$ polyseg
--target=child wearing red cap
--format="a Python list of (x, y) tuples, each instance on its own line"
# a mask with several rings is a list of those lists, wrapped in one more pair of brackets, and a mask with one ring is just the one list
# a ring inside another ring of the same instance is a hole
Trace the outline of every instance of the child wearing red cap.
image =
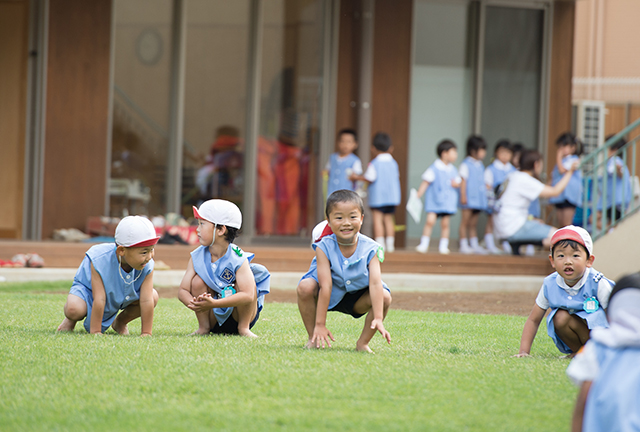
[(258, 264), (249, 264), (255, 255), (245, 252), (233, 243), (242, 222), (242, 215), (237, 205), (225, 200), (214, 199), (204, 202), (199, 208), (193, 207), (194, 215), (198, 221), (197, 234), (201, 246), (192, 252), (186, 272), (180, 285), (179, 298), (185, 306), (195, 312), (199, 327), (193, 334), (203, 335), (211, 333), (218, 334), (238, 334), (244, 336), (257, 337), (251, 330), (257, 321), (263, 306), (264, 297), (269, 291), (270, 275), (266, 268)]
[(90, 334), (102, 334), (111, 326), (118, 334), (129, 335), (127, 324), (134, 319), (141, 317), (141, 336), (150, 336), (152, 332), (154, 309), (158, 301), (158, 294), (153, 287), (154, 247), (159, 238), (152, 223), (147, 218), (140, 216), (129, 216), (122, 219), (116, 228), (115, 243), (105, 243), (92, 246), (87, 252), (76, 274), (64, 308), (65, 319), (58, 327), (57, 331), (73, 331), (77, 322), (85, 318), (84, 327)]
[(594, 260), (592, 240), (588, 232), (582, 228), (570, 225), (556, 231), (551, 238), (551, 248), (549, 259), (555, 272), (546, 277), (523, 329), (518, 357), (528, 356), (540, 323), (548, 309), (552, 309), (547, 318), (547, 327), (548, 333), (560, 351), (567, 354), (570, 359), (589, 339), (591, 329), (599, 327), (607, 328), (608, 324), (605, 312), (614, 283), (592, 268)]

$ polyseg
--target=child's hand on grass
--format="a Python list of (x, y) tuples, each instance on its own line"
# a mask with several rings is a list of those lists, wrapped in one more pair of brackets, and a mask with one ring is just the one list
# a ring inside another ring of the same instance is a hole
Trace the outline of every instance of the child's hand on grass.
[(331, 348), (331, 341), (335, 341), (335, 340), (331, 333), (326, 326), (316, 325), (314, 329), (314, 333), (311, 339), (311, 346), (315, 346), (317, 348), (325, 348), (325, 343)]
[(522, 352), (512, 356), (513, 357), (517, 358), (528, 357), (530, 356), (530, 354), (525, 352)]
[(196, 312), (204, 312), (212, 309), (214, 300), (210, 293), (205, 293), (198, 296), (199, 297), (194, 297), (190, 303), (187, 307), (192, 310)]
[(371, 329), (378, 330), (381, 334), (387, 341), (389, 343), (391, 343), (390, 333), (386, 330), (381, 319), (373, 319), (371, 323)]

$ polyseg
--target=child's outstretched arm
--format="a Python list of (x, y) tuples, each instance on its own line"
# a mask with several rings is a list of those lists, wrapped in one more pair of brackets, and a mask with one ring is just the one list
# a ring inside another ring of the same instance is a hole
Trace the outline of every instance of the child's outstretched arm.
[(152, 334), (154, 311), (155, 304), (153, 292), (153, 271), (151, 271), (145, 278), (140, 290), (140, 301), (139, 299), (141, 322), (141, 336), (149, 336)]
[(425, 180), (424, 179), (421, 183), (417, 192), (418, 197), (421, 198), (424, 194), (428, 188), (430, 183)]
[(106, 295), (103, 280), (92, 264), (91, 265), (91, 286), (93, 298), (92, 313), (90, 323), (90, 334), (102, 334), (102, 322), (106, 301)]
[(312, 346), (325, 348), (325, 344), (331, 347), (331, 341), (336, 341), (326, 326), (326, 318), (331, 295), (332, 286), (332, 282), (330, 264), (329, 260), (323, 251), (318, 247), (316, 250), (317, 270), (319, 285), (319, 289), (316, 313), (316, 321), (313, 334), (311, 341)]
[(383, 286), (381, 276), (380, 262), (376, 256), (374, 256), (369, 263), (369, 291), (371, 299), (373, 318), (370, 329), (379, 331), (389, 344), (391, 342), (390, 333), (385, 328), (383, 324), (384, 316), (384, 299)]
[(513, 357), (524, 357), (529, 356), (532, 344), (540, 324), (547, 310), (540, 308), (537, 304), (534, 304), (533, 308), (524, 326), (520, 344), (519, 353)]
[(459, 185), (460, 191), (460, 202), (463, 206), (467, 204), (467, 200), (466, 185), (467, 181), (466, 179), (461, 177), (461, 180)]

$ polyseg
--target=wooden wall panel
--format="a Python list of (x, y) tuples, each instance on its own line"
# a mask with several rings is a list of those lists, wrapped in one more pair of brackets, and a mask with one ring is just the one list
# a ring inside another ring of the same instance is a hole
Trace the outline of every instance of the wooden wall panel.
[(54, 229), (74, 227), (83, 230), (87, 216), (103, 215), (105, 209), (107, 140), (109, 85), (111, 0), (50, 0), (49, 47), (48, 53), (43, 214), (42, 238), (50, 237)]
[[(361, 52), (361, 22), (360, 18), (361, 2), (357, 0), (340, 2), (339, 42), (337, 95), (336, 102), (336, 132), (344, 128), (350, 128), (357, 129), (358, 123), (358, 113), (357, 106), (352, 106), (352, 102), (359, 101), (358, 89), (360, 69), (359, 65)], [(361, 151), (368, 148), (369, 144), (360, 142)]]
[(551, 55), (550, 86), (550, 96), (548, 118), (547, 155), (546, 160), (549, 177), (556, 162), (555, 158), (556, 150), (555, 141), (560, 134), (571, 130), (572, 121), (572, 100), (571, 96), (572, 86), (575, 9), (575, 3), (571, 1), (554, 1)]
[(22, 233), (25, 131), (26, 111), (26, 84), (28, 56), (28, 0), (8, 2), (0, 2), (0, 87), (0, 186), (0, 238), (20, 238)]
[(606, 105), (605, 124), (605, 137), (611, 134), (614, 134), (619, 132), (627, 126), (626, 121), (626, 105)]
[[(406, 211), (404, 207), (406, 199), (408, 158), (411, 57), (412, 25), (412, 16), (413, 2), (409, 0), (377, 0), (375, 6), (372, 110), (372, 135), (379, 131), (384, 131), (390, 135), (394, 148), (393, 155), (399, 165), (403, 195), (401, 204), (396, 211), (396, 225), (406, 225)], [(406, 232), (401, 230), (396, 236), (396, 246), (401, 247), (405, 246)]]

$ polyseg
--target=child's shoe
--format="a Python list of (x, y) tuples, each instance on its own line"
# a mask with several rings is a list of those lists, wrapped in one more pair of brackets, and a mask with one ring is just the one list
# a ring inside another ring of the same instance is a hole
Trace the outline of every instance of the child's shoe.
[(481, 246), (479, 245), (476, 246), (472, 248), (472, 253), (483, 255), (485, 255), (489, 253), (489, 251)]
[(528, 256), (534, 256), (535, 254), (535, 249), (533, 244), (527, 244), (525, 248), (525, 255)]
[(428, 245), (424, 245), (420, 244), (414, 249), (418, 252), (421, 253), (426, 254), (428, 250)]
[(512, 253), (512, 249), (510, 244), (506, 241), (503, 241), (502, 245), (505, 253), (510, 254)]
[(472, 248), (467, 244), (465, 244), (461, 242), (459, 252), (463, 254), (473, 254), (474, 252), (473, 248)]
[(395, 237), (391, 236), (390, 236), (386, 238), (386, 247), (385, 252), (387, 253), (391, 253), (395, 251)]
[(439, 253), (445, 255), (451, 254), (450, 253), (450, 249), (449, 251), (448, 247), (440, 247), (439, 249)]

